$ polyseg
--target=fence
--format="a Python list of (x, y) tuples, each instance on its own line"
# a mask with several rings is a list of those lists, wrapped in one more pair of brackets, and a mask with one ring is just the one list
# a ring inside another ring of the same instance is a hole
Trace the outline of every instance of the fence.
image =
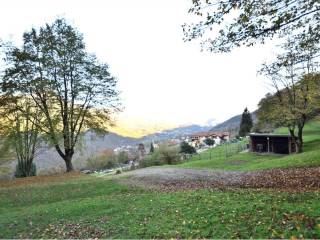
[(200, 153), (192, 154), (188, 154), (184, 157), (186, 161), (210, 159), (211, 160), (217, 158), (226, 158), (226, 159), (233, 155), (234, 155), (247, 149), (247, 142), (245, 141), (240, 141), (236, 142), (227, 142), (219, 146), (212, 148), (211, 148)]

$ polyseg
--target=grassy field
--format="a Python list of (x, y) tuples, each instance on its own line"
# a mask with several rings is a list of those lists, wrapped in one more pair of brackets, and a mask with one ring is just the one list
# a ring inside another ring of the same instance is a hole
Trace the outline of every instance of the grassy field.
[(245, 238), (288, 238), (292, 237), (305, 238), (320, 238), (320, 192), (289, 193), (267, 190), (230, 190), (226, 191), (212, 190), (198, 190), (179, 192), (158, 192), (127, 187), (116, 183), (108, 179), (79, 175), (67, 175), (48, 178), (40, 177), (12, 182), (1, 182), (0, 189), (0, 238), (80, 238), (97, 237), (120, 238)]
[[(0, 238), (294, 238), (320, 238), (320, 191), (299, 192), (295, 191), (284, 191), (261, 189), (232, 189), (226, 190), (206, 189), (170, 192), (148, 190), (121, 185), (113, 179), (73, 173), (46, 177), (42, 176), (8, 181), (0, 181)], [(226, 145), (211, 150), (211, 160), (209, 152), (205, 152), (191, 160), (176, 167), (220, 169), (227, 170), (250, 170), (298, 166), (320, 166), (320, 122), (311, 122), (305, 128), (305, 153), (287, 156), (261, 155), (249, 153), (239, 153), (226, 157)], [(236, 151), (237, 145), (229, 145), (229, 152)], [(284, 128), (277, 131), (284, 132)]]
[[(281, 168), (305, 166), (320, 166), (320, 121), (312, 121), (305, 126), (304, 135), (304, 140), (305, 144), (303, 153), (299, 154), (285, 155), (280, 156), (278, 155), (264, 155), (253, 153), (239, 153), (226, 157), (226, 152), (230, 151), (230, 148), (237, 148), (237, 144), (225, 145), (215, 148), (209, 150), (200, 154), (200, 156), (195, 156), (188, 161), (176, 167), (189, 168), (220, 169), (223, 170), (241, 170), (245, 171), (275, 168)], [(283, 128), (276, 131), (278, 133), (287, 133), (287, 129)], [(211, 152), (211, 160), (210, 157), (210, 150)]]

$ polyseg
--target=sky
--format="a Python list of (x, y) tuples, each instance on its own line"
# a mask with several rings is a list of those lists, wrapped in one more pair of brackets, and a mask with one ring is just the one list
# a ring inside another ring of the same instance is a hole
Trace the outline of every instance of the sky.
[(96, 54), (101, 61), (108, 63), (112, 74), (117, 77), (124, 111), (116, 117), (121, 122), (158, 124), (177, 125), (217, 123), (242, 112), (246, 106), (252, 111), (256, 109), (259, 101), (268, 91), (265, 80), (257, 74), (261, 64), (271, 56), (274, 48), (272, 44), (265, 45), (248, 48), (243, 47), (226, 54), (218, 54), (207, 52), (201, 52), (199, 42), (184, 42), (181, 25), (186, 22), (192, 21), (194, 17), (188, 14), (188, 9), (191, 5), (191, 0), (92, 0), (88, 1), (36, 0), (2, 0), (0, 11), (0, 39), (12, 41), (17, 44), (21, 43), (22, 33), (33, 27), (38, 27), (59, 17), (64, 17), (83, 34), (88, 51)]

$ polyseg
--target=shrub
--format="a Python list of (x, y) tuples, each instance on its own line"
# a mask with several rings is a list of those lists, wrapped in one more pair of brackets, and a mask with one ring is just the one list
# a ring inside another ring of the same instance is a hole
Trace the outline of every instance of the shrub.
[(159, 149), (159, 153), (160, 161), (165, 163), (166, 164), (176, 164), (180, 162), (180, 160), (179, 149), (175, 147), (170, 147), (166, 145), (161, 145)]
[(106, 159), (106, 163), (104, 168), (110, 169), (111, 168), (117, 167), (118, 166), (118, 162), (117, 161), (114, 157), (110, 157)]
[(18, 164), (16, 165), (15, 176), (17, 178), (21, 178), (31, 176), (36, 176), (36, 165), (33, 163), (31, 163), (31, 165), (25, 163), (21, 161), (18, 161)]
[(118, 153), (117, 156), (117, 160), (119, 163), (126, 164), (129, 162), (129, 156), (127, 152), (123, 151), (122, 151)]
[(153, 154), (147, 156), (140, 162), (140, 166), (143, 167), (155, 166), (167, 164), (176, 164), (180, 162), (181, 160), (178, 149), (177, 147), (170, 147), (166, 145), (163, 145), (159, 147), (161, 148), (155, 150)]
[(108, 169), (116, 167), (118, 164), (118, 162), (115, 155), (114, 155), (112, 151), (108, 151), (106, 150), (101, 154), (97, 156), (93, 157), (91, 157), (87, 159), (86, 168), (92, 170), (97, 170)]
[(211, 138), (206, 138), (204, 141), (205, 144), (209, 146), (213, 146), (215, 144), (215, 140)]
[(180, 145), (180, 153), (191, 154), (196, 153), (196, 149), (192, 146), (186, 142), (184, 140)]
[(143, 167), (156, 166), (162, 165), (165, 164), (165, 163), (161, 161), (160, 156), (160, 154), (158, 150), (155, 150), (152, 154), (145, 156), (145, 158), (144, 159), (140, 161), (139, 166)]

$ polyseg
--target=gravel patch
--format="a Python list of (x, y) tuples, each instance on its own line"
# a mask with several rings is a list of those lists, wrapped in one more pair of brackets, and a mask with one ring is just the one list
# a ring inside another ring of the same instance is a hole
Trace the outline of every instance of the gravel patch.
[(306, 168), (271, 169), (267, 170), (245, 172), (241, 171), (223, 171), (174, 168), (153, 167), (149, 168), (140, 169), (123, 174), (124, 178), (120, 176), (115, 179), (120, 182), (120, 183), (147, 188), (153, 188), (167, 190), (179, 190), (203, 188), (272, 188), (288, 190), (304, 190), (320, 190), (320, 167)]

